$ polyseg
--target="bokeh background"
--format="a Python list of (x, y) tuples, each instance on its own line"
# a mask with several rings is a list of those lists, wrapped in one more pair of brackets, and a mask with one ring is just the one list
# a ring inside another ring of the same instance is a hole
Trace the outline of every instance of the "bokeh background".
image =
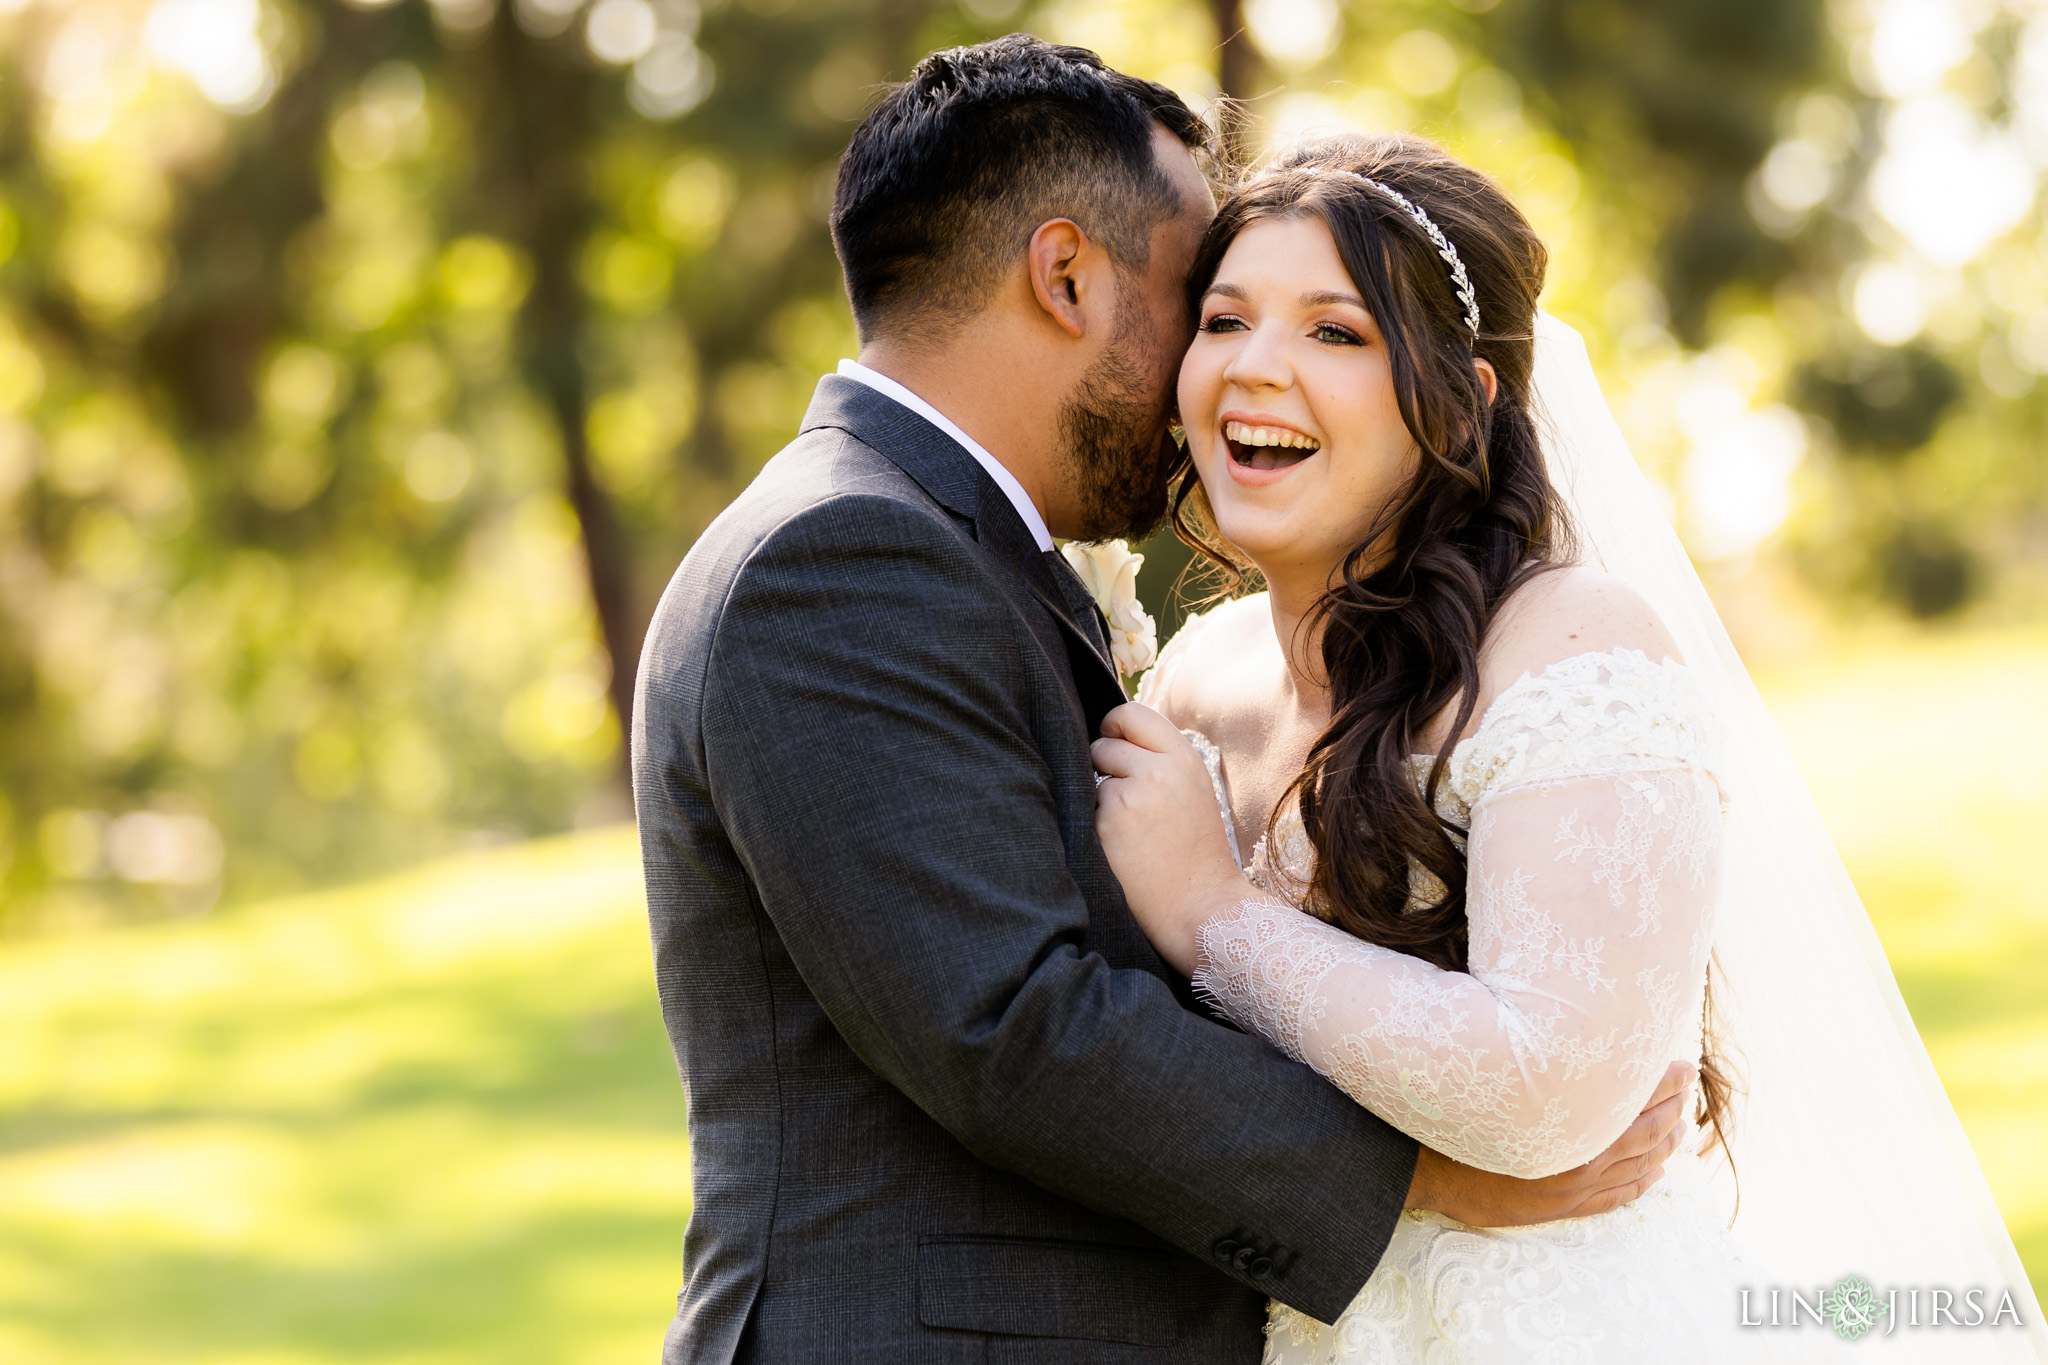
[[(676, 1282), (688, 1191), (683, 1109), (652, 998), (619, 724), (646, 614), (691, 539), (794, 429), (816, 378), (855, 345), (824, 227), (837, 151), (878, 90), (929, 49), (1022, 29), (1087, 46), (1202, 103), (1235, 95), (1248, 152), (1314, 127), (1405, 127), (1439, 138), (1504, 181), (1554, 246), (1548, 306), (1587, 334), (1613, 398), (1813, 783), (2039, 1288), (2048, 1271), (2048, 892), (2037, 869), (2048, 802), (2048, 265), (2040, 191), (2048, 156), (2048, 2), (1999, 0), (357, 0), (0, 0), (0, 1360), (40, 1363), (601, 1362), (651, 1359)], [(1169, 629), (1181, 552), (1154, 541), (1141, 587)]]

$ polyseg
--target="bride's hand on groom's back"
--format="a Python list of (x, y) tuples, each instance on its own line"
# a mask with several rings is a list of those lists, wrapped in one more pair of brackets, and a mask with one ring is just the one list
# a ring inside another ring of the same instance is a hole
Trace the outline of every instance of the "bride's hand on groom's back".
[(1683, 1062), (1673, 1062), (1643, 1111), (1619, 1139), (1592, 1161), (1554, 1176), (1530, 1180), (1495, 1174), (1458, 1163), (1426, 1147), (1421, 1148), (1406, 1206), (1437, 1212), (1473, 1227), (1521, 1226), (1603, 1213), (1637, 1198), (1657, 1182), (1681, 1138), (1681, 1118), (1698, 1068)]
[(1230, 854), (1221, 811), (1209, 772), (1192, 744), (1160, 713), (1135, 702), (1111, 710), (1091, 751), (1098, 774), (1096, 829), (1133, 914), (1162, 957), (1184, 975), (1194, 970), (1197, 930), (1212, 917), (1231, 910), (1250, 893)]

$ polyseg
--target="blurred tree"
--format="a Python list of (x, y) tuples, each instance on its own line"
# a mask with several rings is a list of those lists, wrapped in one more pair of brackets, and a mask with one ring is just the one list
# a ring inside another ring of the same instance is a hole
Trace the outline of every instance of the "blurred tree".
[(1256, 93), (1257, 55), (1246, 27), (1242, 0), (1209, 0), (1216, 36), (1216, 83), (1224, 102), (1220, 107), (1219, 130), (1227, 152), (1233, 159), (1242, 152), (1244, 134), (1242, 109)]
[(1922, 344), (1895, 348), (1861, 347), (1844, 356), (1820, 358), (1805, 365), (1797, 376), (1795, 391), (1803, 407), (1826, 420), (1848, 454), (1894, 460), (1925, 447), (1962, 393), (1956, 376), (1937, 354)]
[[(1827, 493), (1795, 527), (1802, 564), (1831, 591), (1883, 594), (1920, 616), (1953, 611), (1994, 582), (1983, 522), (2020, 547), (2048, 521), (2036, 372), (2048, 371), (2048, 284), (2035, 221), (2003, 201), (1918, 219), (1897, 163), (1911, 95), (1878, 94), (1857, 1), (1405, 0), (1348, 8), (1328, 0), (542, 0), (25, 0), (0, 6), (0, 615), (0, 922), (169, 910), (623, 812), (618, 769), (641, 628), (663, 580), (697, 533), (795, 428), (818, 375), (855, 346), (824, 224), (838, 150), (879, 89), (927, 50), (1027, 26), (1205, 100), (1222, 92), (1245, 102), (1233, 135), (1246, 150), (1321, 122), (1415, 127), (1501, 176), (1557, 248), (1550, 305), (1591, 326), (1645, 460), (1674, 487), (1689, 527), (1718, 499), (1755, 525), (1714, 553), (1749, 554), (1777, 524), (1753, 511), (1786, 487), (1803, 439), (1788, 400), (1825, 424), (1805, 478)], [(2024, 72), (2048, 68), (2048, 21), (2011, 19), (1936, 76), (1992, 130), (2048, 124)], [(1994, 222), (1963, 267), (1915, 265), (1897, 222), (1942, 245), (1955, 223)], [(1185, 553), (1155, 539), (1143, 586), (1157, 614)]]
[[(93, 14), (35, 7), (0, 17), (0, 61), (13, 66), (0, 133), (0, 411), (20, 414), (0, 431), (0, 600), (22, 629), (0, 635), (0, 725), (9, 735), (0, 878), (10, 903), (62, 914), (203, 905), (218, 895), (410, 857), (462, 831), (558, 828), (617, 768), (640, 634), (655, 591), (690, 539), (793, 427), (817, 372), (853, 348), (823, 222), (835, 153), (881, 79), (930, 46), (989, 35), (986, 23), (917, 3), (819, 11), (767, 3), (704, 14), (686, 0), (319, 5), (267, 10), (240, 40), (246, 88), (236, 89), (209, 0), (165, 0)], [(144, 835), (177, 845), (152, 861)]]
[(1747, 207), (1745, 186), (1775, 142), (1780, 113), (1789, 98), (1832, 78), (1826, 6), (1818, 0), (1506, 0), (1485, 8), (1477, 28), (1485, 54), (1514, 76), (1553, 125), (1574, 145), (1588, 170), (1605, 177), (1655, 224), (1658, 274), (1675, 333), (1689, 345), (1705, 341), (1710, 306), (1718, 292), (1736, 283), (1767, 290), (1792, 266), (1786, 246), (1764, 232)]

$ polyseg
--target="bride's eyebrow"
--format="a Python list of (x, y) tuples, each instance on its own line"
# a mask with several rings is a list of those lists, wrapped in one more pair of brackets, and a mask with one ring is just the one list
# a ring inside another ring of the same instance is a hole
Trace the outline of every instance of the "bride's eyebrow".
[[(1300, 306), (1309, 309), (1334, 305), (1346, 305), (1369, 313), (1370, 309), (1359, 295), (1337, 291), (1310, 291), (1299, 295)], [(1220, 281), (1210, 285), (1202, 295), (1203, 302), (1212, 297), (1224, 297), (1243, 303), (1251, 302), (1249, 292), (1241, 286), (1225, 281)]]

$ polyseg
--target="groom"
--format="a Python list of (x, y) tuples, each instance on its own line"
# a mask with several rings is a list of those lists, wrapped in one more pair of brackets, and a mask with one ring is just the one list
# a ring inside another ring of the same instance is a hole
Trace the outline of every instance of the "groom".
[(862, 341), (859, 359), (822, 380), (800, 434), (696, 542), (663, 598), (641, 664), (633, 766), (660, 995), (688, 1098), (695, 1201), (666, 1361), (1254, 1362), (1269, 1296), (1333, 1321), (1373, 1271), (1404, 1205), (1484, 1224), (1532, 1222), (1611, 1207), (1648, 1186), (1668, 1150), (1678, 1103), (1662, 1102), (1592, 1166), (1539, 1183), (1482, 1174), (1418, 1148), (1305, 1067), (1211, 1018), (1141, 936), (1095, 839), (1090, 737), (1123, 695), (1096, 612), (1052, 542), (1142, 533), (1165, 505), (1167, 394), (1191, 329), (1182, 283), (1214, 203), (1197, 163), (1205, 129), (1169, 90), (1107, 69), (1090, 53), (1018, 36), (930, 56), (857, 130), (839, 170), (832, 229)]

